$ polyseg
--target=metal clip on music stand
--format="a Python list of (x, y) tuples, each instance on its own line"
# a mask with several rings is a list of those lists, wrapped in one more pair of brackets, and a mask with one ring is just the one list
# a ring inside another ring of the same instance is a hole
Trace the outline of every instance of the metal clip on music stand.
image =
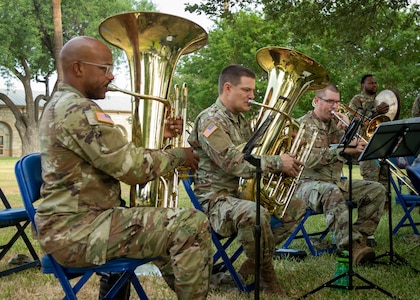
[(387, 188), (387, 196), (389, 220), (389, 251), (381, 255), (376, 257), (376, 260), (386, 256), (390, 257), (390, 263), (396, 263), (398, 261), (402, 264), (409, 266), (419, 274), (419, 271), (411, 266), (403, 257), (394, 252), (393, 247), (392, 224), (391, 188), (390, 181), (390, 167), (386, 160), (390, 157), (413, 156), (419, 154), (420, 146), (420, 139), (418, 138), (420, 133), (420, 117), (418, 118), (414, 118), (389, 122), (381, 123), (376, 129), (368, 144), (359, 158), (359, 161), (377, 159), (386, 167), (388, 179)]
[[(308, 296), (315, 293), (325, 287), (335, 288), (347, 290), (360, 289), (376, 289), (380, 291), (390, 297), (397, 299), (397, 298), (387, 291), (375, 284), (369, 281), (357, 273), (353, 271), (352, 252), (351, 244), (353, 239), (352, 240), (353, 223), (352, 221), (353, 217), (352, 212), (353, 208), (352, 199), (352, 156), (344, 153), (344, 150), (349, 147), (349, 144), (353, 139), (358, 130), (358, 129), (361, 124), (361, 120), (357, 118), (354, 118), (351, 123), (348, 127), (343, 137), (338, 146), (343, 148), (340, 155), (346, 158), (346, 163), (348, 164), (349, 172), (349, 199), (346, 201), (349, 213), (349, 226), (348, 230), (349, 242), (349, 267), (348, 271), (343, 273), (323, 284), (299, 298), (300, 299), (306, 298)], [(346, 276), (350, 277), (349, 278), (349, 286), (344, 286), (335, 284), (333, 283), (340, 279)], [(357, 277), (368, 285), (362, 286), (355, 286), (353, 283), (353, 276)]]

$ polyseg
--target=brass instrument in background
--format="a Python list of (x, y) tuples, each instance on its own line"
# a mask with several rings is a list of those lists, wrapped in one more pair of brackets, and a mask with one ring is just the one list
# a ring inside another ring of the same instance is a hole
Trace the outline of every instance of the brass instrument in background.
[(389, 108), (388, 112), (383, 115), (385, 115), (392, 121), (397, 120), (399, 116), (400, 108), (400, 99), (398, 93), (395, 92), (391, 90), (382, 90), (381, 92), (376, 95), (374, 102), (375, 107), (382, 103), (383, 102), (387, 104), (388, 104)]
[[(164, 149), (172, 146), (173, 140), (164, 145), (164, 123), (168, 115), (176, 116), (180, 113), (174, 107), (186, 107), (186, 103), (174, 105), (173, 101), (180, 98), (176, 95), (171, 100), (170, 87), (176, 64), (181, 55), (192, 53), (206, 45), (208, 36), (203, 28), (192, 21), (172, 15), (154, 12), (131, 12), (114, 15), (104, 20), (99, 27), (99, 32), (105, 41), (121, 49), (125, 52), (129, 64), (132, 91), (127, 91), (111, 86), (108, 90), (116, 90), (133, 96), (132, 103), (132, 141), (136, 146), (151, 149)], [(131, 186), (130, 193), (130, 206), (142, 206), (173, 207), (177, 206), (178, 188), (178, 170), (174, 171), (144, 185)], [(176, 147), (184, 143), (178, 140)], [(175, 94), (179, 93), (179, 89), (175, 88)], [(187, 95), (185, 90), (182, 95)]]
[(368, 139), (372, 136), (377, 126), (382, 123), (386, 122), (391, 121), (389, 117), (383, 114), (384, 115), (379, 115), (373, 118), (369, 118), (365, 116), (364, 116), (352, 109), (347, 105), (341, 102), (338, 105), (339, 112), (340, 111), (344, 113), (348, 112), (354, 116), (354, 117), (362, 119), (363, 123), (363, 125), (366, 129), (365, 130), (365, 134)]
[[(384, 160), (388, 163), (390, 172), (395, 176), (409, 188), (415, 195), (419, 195), (417, 191), (409, 179), (407, 174), (405, 174), (403, 170), (402, 170), (391, 161), (388, 158)], [(347, 127), (350, 125), (334, 111), (330, 111), (336, 119), (341, 122)], [(364, 138), (364, 137), (357, 133), (356, 132), (357, 137), (363, 141), (367, 143), (369, 142)]]
[(390, 90), (383, 90), (375, 97), (374, 102), (375, 107), (382, 103), (388, 104), (389, 108), (388, 112), (384, 114), (379, 115), (373, 118), (369, 118), (363, 115), (352, 109), (347, 105), (343, 103), (339, 102), (339, 111), (343, 112), (347, 112), (356, 117), (361, 119), (364, 121), (363, 125), (366, 129), (365, 132), (365, 136), (370, 139), (373, 134), (375, 130), (380, 124), (385, 122), (392, 121), (398, 118), (399, 113), (400, 101), (398, 95), (394, 92)]
[[(288, 152), (296, 151), (297, 159), (305, 161), (311, 150), (315, 138), (311, 141), (301, 141), (305, 129), (303, 124), (296, 135), (297, 121), (290, 117), (295, 106), (306, 90), (316, 90), (324, 88), (328, 85), (329, 77), (325, 69), (310, 57), (291, 49), (276, 47), (266, 47), (259, 50), (256, 55), (257, 61), (262, 68), (268, 73), (268, 84), (263, 103), (259, 104), (261, 108), (256, 125), (260, 126), (268, 119), (272, 119), (267, 129), (259, 140), (261, 141), (251, 152), (255, 155), (281, 155)], [(267, 174), (261, 177), (261, 204), (273, 215), (281, 220), (291, 200), (299, 176), (294, 179), (280, 173), (281, 174)], [(242, 198), (255, 201), (256, 183), (254, 179), (248, 179), (240, 178), (239, 195)], [(249, 104), (256, 104), (254, 100)]]

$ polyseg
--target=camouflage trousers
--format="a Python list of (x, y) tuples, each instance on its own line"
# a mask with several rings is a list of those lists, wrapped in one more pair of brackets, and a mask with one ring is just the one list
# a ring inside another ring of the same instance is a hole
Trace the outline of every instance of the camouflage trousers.
[(272, 230), (273, 232), (275, 245), (278, 245), (285, 241), (295, 229), (305, 214), (306, 210), (306, 203), (298, 198), (292, 197), (290, 201), (282, 219), (281, 220), (282, 226), (273, 226), (273, 222), (271, 222)]
[[(206, 215), (194, 209), (180, 208), (167, 208), (136, 207), (132, 208), (115, 208), (112, 217), (109, 236), (109, 240), (105, 241), (98, 240), (96, 247), (107, 247), (107, 260), (120, 257), (137, 258), (158, 257), (160, 258), (152, 262), (159, 268), (165, 280), (176, 293), (179, 299), (205, 299), (208, 292), (212, 263), (212, 257), (211, 238), (208, 219)], [(90, 265), (86, 258), (86, 254), (91, 249), (87, 249), (87, 241), (81, 240), (80, 242), (69, 247), (51, 254), (62, 264), (75, 267)]]
[[(255, 202), (224, 195), (220, 195), (203, 205), (203, 210), (207, 212), (211, 224), (215, 232), (223, 237), (227, 237), (237, 233), (238, 239), (242, 246), (247, 257), (251, 258), (255, 258), (255, 237), (256, 215), (256, 206)], [(285, 240), (296, 227), (306, 211), (306, 205), (303, 201), (293, 198), (283, 219), (278, 222), (272, 230), (271, 225), (271, 217), (267, 209), (261, 207), (260, 214), (261, 242), (260, 247), (261, 251), (260, 255), (262, 263), (271, 261), (274, 251), (274, 246)]]
[(381, 183), (387, 190), (388, 186), (388, 176), (387, 167), (384, 165), (378, 165), (378, 162), (374, 160), (369, 160), (365, 161), (360, 161), (359, 163), (360, 173), (364, 180), (371, 181), (375, 181)]
[[(334, 234), (337, 245), (340, 249), (345, 249), (349, 244), (349, 213), (346, 201), (349, 196), (348, 191), (343, 191), (334, 183), (318, 181), (307, 181), (299, 184), (295, 196), (306, 201), (308, 207), (315, 211), (324, 213), (327, 226), (331, 229)], [(352, 189), (352, 203), (357, 209), (357, 219), (353, 226), (352, 236), (353, 240), (360, 240), (363, 234), (368, 236), (374, 234), (384, 210), (384, 206), (386, 199), (386, 191), (383, 185), (377, 182), (360, 180), (353, 180)]]

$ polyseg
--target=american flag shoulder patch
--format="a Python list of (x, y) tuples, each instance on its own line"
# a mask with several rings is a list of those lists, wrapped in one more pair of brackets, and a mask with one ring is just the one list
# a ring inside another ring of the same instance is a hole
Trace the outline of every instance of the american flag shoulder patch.
[(110, 124), (114, 125), (114, 123), (110, 116), (107, 114), (103, 112), (97, 111), (96, 112), (96, 117), (99, 122), (107, 123)]
[(204, 137), (208, 138), (209, 137), (219, 128), (213, 123), (210, 123), (207, 127), (203, 132)]

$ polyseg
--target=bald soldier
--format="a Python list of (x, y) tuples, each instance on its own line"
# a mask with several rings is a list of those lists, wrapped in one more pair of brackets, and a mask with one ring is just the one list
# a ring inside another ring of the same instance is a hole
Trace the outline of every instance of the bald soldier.
[(206, 299), (211, 271), (211, 244), (208, 219), (204, 214), (194, 209), (186, 208), (122, 207), (120, 181), (130, 185), (143, 184), (182, 165), (195, 170), (198, 163), (198, 156), (189, 148), (178, 148), (162, 151), (137, 147), (123, 137), (120, 130), (92, 99), (104, 99), (108, 85), (113, 79), (113, 58), (109, 48), (94, 38), (82, 36), (74, 38), (64, 45), (59, 57), (63, 67), (63, 81), (45, 108), (40, 124), (40, 134), (42, 169), (44, 184), (41, 192), (44, 199), (37, 209), (36, 220), (39, 241), (42, 249), (53, 256), (62, 266), (81, 267), (104, 263), (109, 260), (120, 257), (136, 258), (161, 257), (155, 263), (170, 286), (176, 293), (179, 299)]

